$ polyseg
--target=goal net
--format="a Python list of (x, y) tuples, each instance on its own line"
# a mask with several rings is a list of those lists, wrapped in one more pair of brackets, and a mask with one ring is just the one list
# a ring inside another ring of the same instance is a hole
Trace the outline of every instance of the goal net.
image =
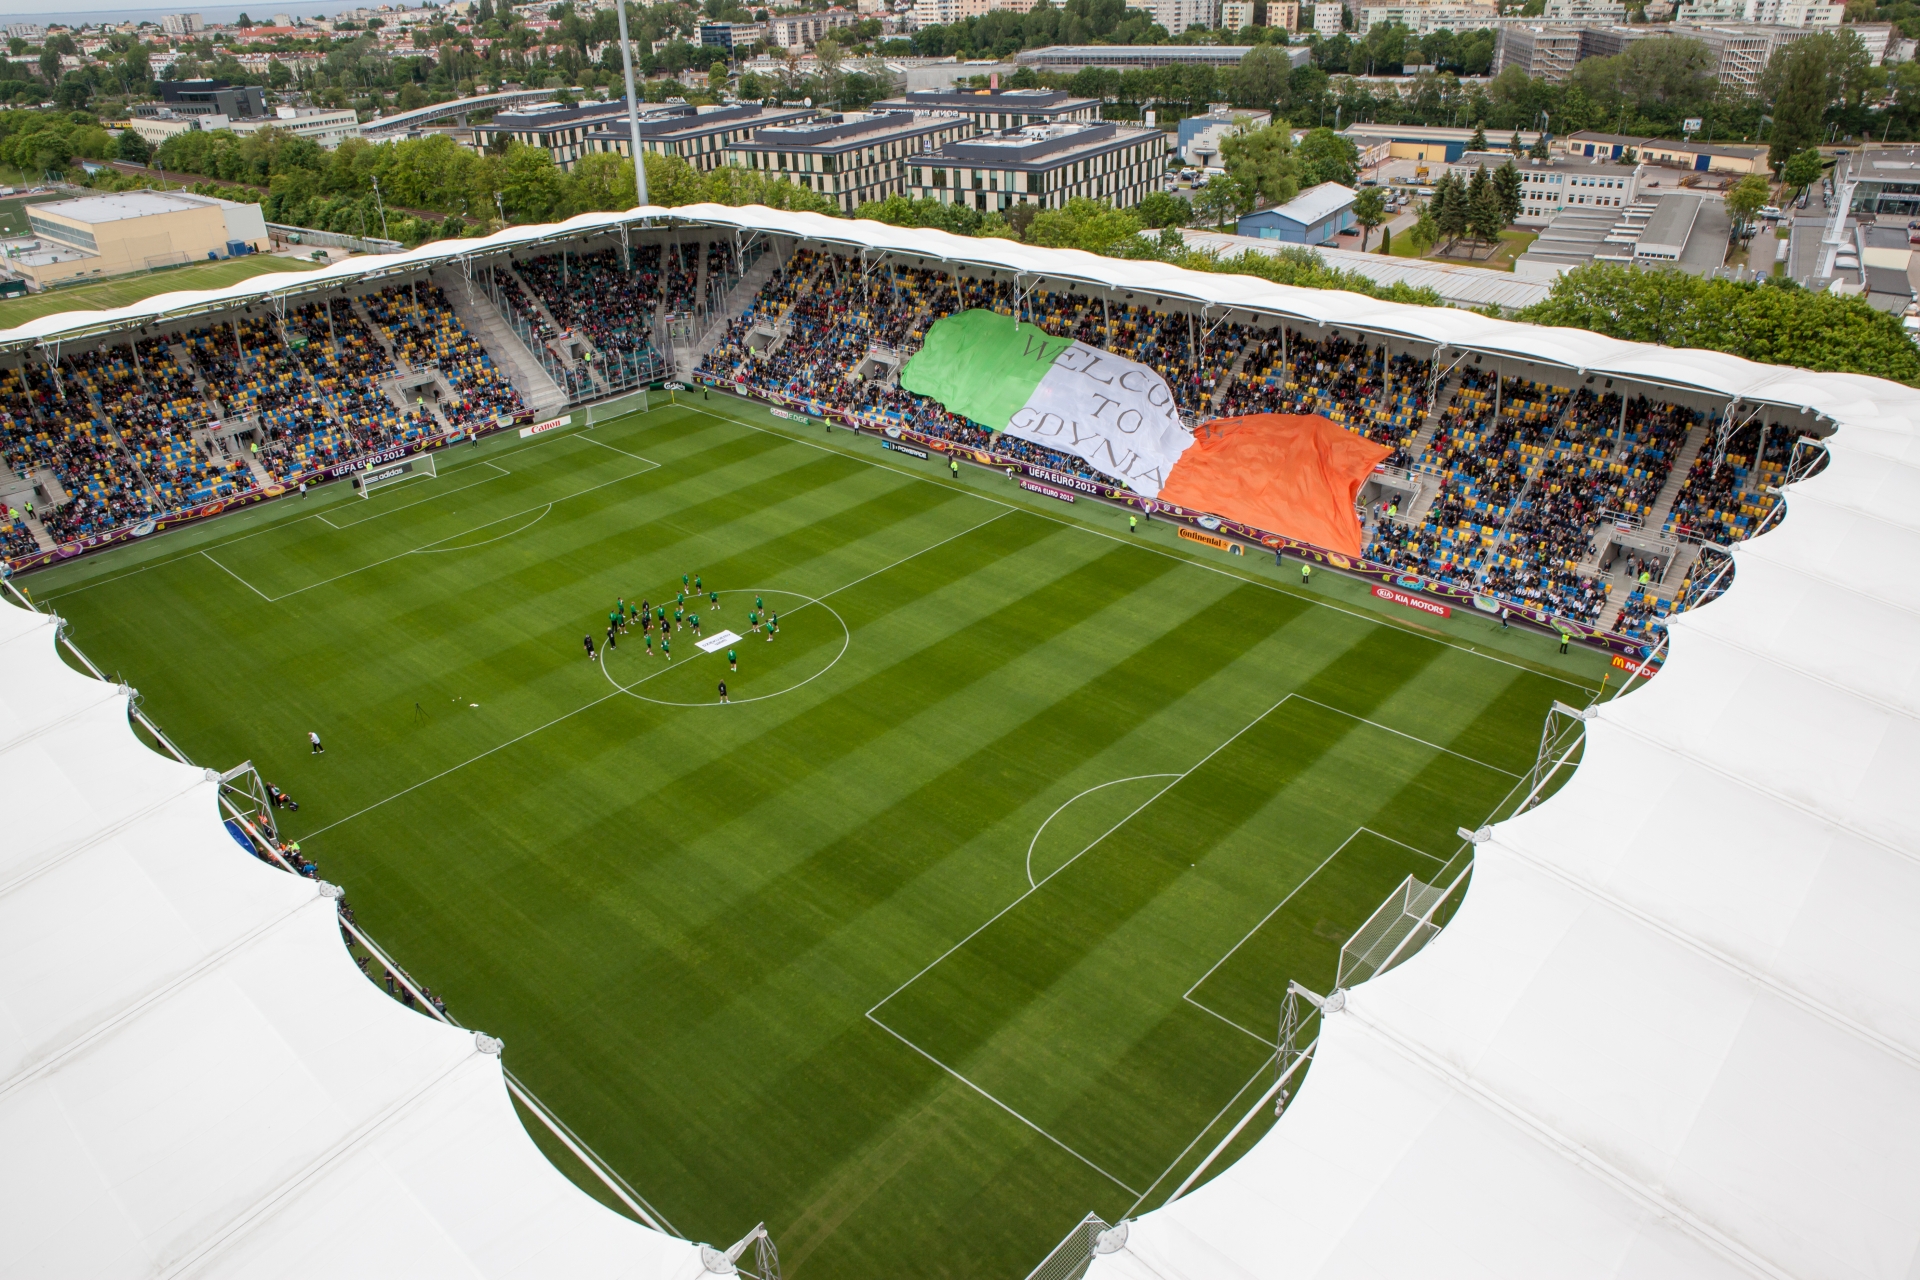
[(363, 498), (370, 498), (376, 490), (398, 483), (403, 480), (419, 476), (437, 477), (434, 454), (422, 453), (406, 459), (369, 466), (353, 474), (352, 484)]
[(1336, 987), (1343, 990), (1399, 963), (1422, 946), (1440, 928), (1433, 920), (1433, 912), (1447, 890), (1423, 882), (1410, 875), (1392, 893), (1341, 949)]

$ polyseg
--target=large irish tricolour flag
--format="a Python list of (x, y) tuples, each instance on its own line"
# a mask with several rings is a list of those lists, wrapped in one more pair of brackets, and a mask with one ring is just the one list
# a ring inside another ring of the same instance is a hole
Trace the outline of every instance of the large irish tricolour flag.
[(1033, 325), (986, 310), (972, 310), (937, 321), (928, 332), (923, 346), (902, 371), (901, 386), (985, 427), (1079, 457), (1143, 496), (1155, 498), (1193, 437), (1179, 415), (1171, 388), (1154, 369), (1076, 340), (1053, 337)]
[(942, 318), (929, 329), (923, 346), (902, 371), (901, 386), (980, 426), (1073, 455), (1146, 499), (1223, 517), (1349, 555), (1359, 555), (1363, 536), (1354, 505), (1367, 478), (1392, 451), (1319, 415), (1262, 414), (1209, 420), (1198, 436), (1181, 420), (1171, 388), (1160, 374), (1146, 365), (984, 309)]

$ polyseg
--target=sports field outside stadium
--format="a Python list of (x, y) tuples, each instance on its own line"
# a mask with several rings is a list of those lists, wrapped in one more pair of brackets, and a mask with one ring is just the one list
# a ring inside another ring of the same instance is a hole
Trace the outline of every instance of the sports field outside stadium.
[[(1287, 981), (1329, 989), (1341, 943), (1409, 873), (1429, 880), (1532, 766), (1549, 704), (1591, 700), (1607, 661), (1472, 616), (1441, 622), (1369, 600), (1360, 584), (1181, 542), (1158, 523), (1131, 534), (1115, 509), (1023, 493), (997, 473), (922, 461), (718, 397), (438, 455), (439, 472), (360, 497), (342, 483), (28, 577), (26, 588), (73, 623), (73, 637), (197, 762), (224, 768), (248, 758), (303, 806), (281, 820), (371, 933), (466, 1024), (505, 1038), (507, 1065), (685, 1235), (724, 1244), (765, 1219), (791, 1276), (1022, 1276), (1089, 1209), (1112, 1221), (1162, 1202), (1272, 1080), (1272, 1042)], [(738, 672), (676, 632), (671, 662), (647, 654), (636, 629), (599, 663), (584, 657), (618, 598), (671, 602), (684, 573), (722, 594), (703, 627), (740, 632)], [(744, 625), (758, 597), (780, 614), (772, 642)], [(1270, 1114), (1244, 1130), (1216, 1171), (1263, 1133)]]

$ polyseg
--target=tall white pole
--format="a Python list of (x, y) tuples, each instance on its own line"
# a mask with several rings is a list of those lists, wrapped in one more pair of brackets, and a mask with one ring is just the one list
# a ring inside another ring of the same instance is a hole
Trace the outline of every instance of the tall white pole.
[(626, 0), (615, 0), (623, 63), (631, 150), (635, 173), (637, 205), (644, 208), (648, 203), (640, 129), (637, 110), (637, 99), (632, 48), (628, 32)]

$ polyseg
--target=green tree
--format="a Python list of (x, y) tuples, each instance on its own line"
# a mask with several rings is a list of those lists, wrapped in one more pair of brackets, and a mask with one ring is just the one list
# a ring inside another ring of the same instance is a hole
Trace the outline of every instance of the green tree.
[(1155, 191), (1145, 196), (1134, 210), (1146, 228), (1184, 227), (1193, 217), (1193, 206), (1184, 198), (1167, 192)]
[(1469, 151), (1483, 152), (1487, 150), (1487, 142), (1484, 121), (1480, 121), (1476, 123), (1475, 131), (1467, 146)]
[(1837, 98), (1850, 100), (1865, 93), (1871, 65), (1857, 36), (1849, 30), (1838, 35), (1823, 31), (1786, 45), (1773, 54), (1760, 80), (1761, 96), (1771, 103), (1774, 120), (1770, 143), (1770, 163), (1778, 169), (1793, 155), (1816, 144), (1823, 133), (1826, 114)]
[(1300, 183), (1304, 188), (1329, 182), (1350, 186), (1354, 185), (1359, 157), (1358, 149), (1352, 140), (1325, 127), (1307, 131), (1295, 149), (1300, 168)]
[(1780, 171), (1783, 181), (1796, 189), (1803, 190), (1820, 179), (1824, 164), (1824, 158), (1817, 148), (1808, 148), (1789, 157)]
[(708, 72), (708, 84), (710, 92), (717, 96), (726, 90), (729, 80), (729, 68), (725, 61), (716, 60), (710, 66)]
[(1518, 217), (1522, 207), (1522, 179), (1518, 169), (1510, 159), (1494, 172), (1492, 181), (1497, 193), (1504, 224), (1509, 225)]
[(1428, 201), (1421, 204), (1417, 213), (1415, 223), (1407, 234), (1417, 253), (1424, 255), (1439, 241), (1440, 233), (1432, 202)]
[(1502, 204), (1501, 194), (1497, 183), (1490, 180), (1480, 185), (1478, 192), (1470, 198), (1469, 219), (1470, 229), (1475, 238), (1492, 245), (1498, 245), (1501, 232), (1509, 225)]
[(1291, 128), (1283, 121), (1267, 127), (1229, 136), (1221, 143), (1221, 161), (1228, 174), (1255, 192), (1258, 198), (1276, 204), (1282, 204), (1294, 198), (1302, 187), (1301, 166), (1291, 139)]
[(1519, 131), (1515, 128), (1509, 141), (1508, 148), (1509, 152), (1516, 157), (1524, 153), (1524, 149)]
[(1131, 211), (1117, 210), (1102, 202), (1082, 197), (1073, 197), (1064, 208), (1042, 211), (1035, 216), (1028, 229), (1027, 238), (1031, 243), (1052, 247), (1078, 248), (1094, 253), (1112, 255), (1138, 239), (1142, 224)]
[(145, 164), (151, 155), (151, 149), (145, 138), (130, 128), (122, 131), (116, 142), (116, 158), (124, 162), (139, 164)]
[(1372, 230), (1385, 222), (1386, 214), (1383, 194), (1378, 187), (1365, 187), (1357, 193), (1354, 203), (1354, 214), (1356, 222), (1363, 228), (1362, 253), (1368, 248)]
[(1920, 382), (1920, 349), (1905, 336), (1898, 315), (1876, 311), (1863, 299), (1765, 282), (1710, 280), (1675, 271), (1646, 271), (1594, 262), (1559, 276), (1546, 300), (1520, 313), (1520, 319), (1542, 324), (1574, 326), (1630, 340), (1719, 350), (1763, 362), (1884, 377), (1912, 385)]
[(1771, 187), (1767, 179), (1757, 174), (1749, 174), (1744, 176), (1727, 191), (1724, 197), (1725, 208), (1736, 223), (1736, 235), (1770, 201)]
[(1386, 255), (1391, 253), (1392, 235), (1392, 228), (1389, 226), (1383, 229), (1382, 238), (1378, 251), (1382, 254)]
[(1458, 175), (1449, 173), (1435, 187), (1435, 195), (1431, 203), (1437, 241), (1443, 240), (1450, 246), (1469, 233), (1470, 227), (1470, 206), (1468, 192), (1465, 185)]
[(1196, 192), (1193, 204), (1195, 211), (1206, 225), (1221, 226), (1229, 223), (1255, 208), (1257, 201), (1257, 192), (1239, 177), (1229, 172), (1214, 177)]

